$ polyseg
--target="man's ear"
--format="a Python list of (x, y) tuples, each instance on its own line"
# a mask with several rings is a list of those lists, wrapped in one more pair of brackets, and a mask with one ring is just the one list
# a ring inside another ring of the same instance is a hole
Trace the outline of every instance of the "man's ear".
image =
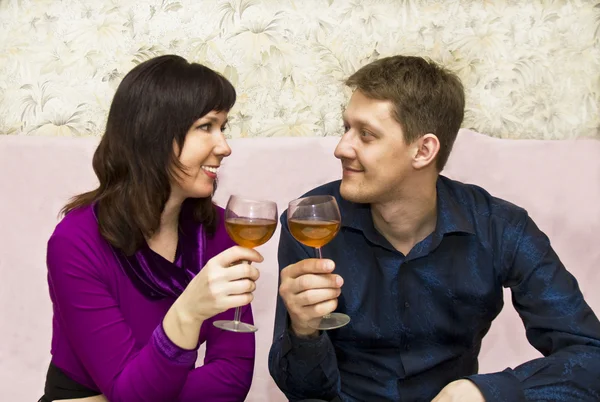
[(428, 133), (415, 140), (412, 145), (413, 159), (412, 164), (414, 168), (418, 170), (434, 164), (440, 149), (440, 142), (436, 135)]

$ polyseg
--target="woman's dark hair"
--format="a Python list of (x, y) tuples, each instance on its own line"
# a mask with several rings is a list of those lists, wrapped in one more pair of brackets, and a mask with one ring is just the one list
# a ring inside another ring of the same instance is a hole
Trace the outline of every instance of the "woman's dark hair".
[[(79, 207), (96, 204), (100, 233), (112, 245), (131, 255), (143, 245), (146, 237), (150, 237), (159, 227), (161, 214), (171, 192), (171, 182), (180, 170), (185, 175), (175, 150), (181, 153), (187, 132), (194, 122), (211, 111), (229, 111), (235, 103), (236, 93), (231, 83), (220, 74), (201, 64), (187, 62), (184, 58), (174, 55), (165, 55), (148, 60), (133, 68), (124, 78), (117, 89), (110, 108), (105, 132), (93, 156), (93, 168), (99, 180), (98, 189), (75, 196), (60, 212), (66, 214)], [(192, 203), (195, 218), (202, 224), (209, 235), (213, 234), (217, 225), (215, 208), (210, 197), (185, 201)]]

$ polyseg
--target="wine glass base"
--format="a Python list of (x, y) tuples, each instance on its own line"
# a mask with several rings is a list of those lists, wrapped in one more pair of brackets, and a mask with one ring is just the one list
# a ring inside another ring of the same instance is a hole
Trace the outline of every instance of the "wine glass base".
[(218, 320), (220, 321), (214, 321), (213, 324), (214, 326), (223, 330), (234, 332), (243, 333), (252, 333), (257, 331), (258, 329), (256, 326), (242, 322), (236, 321)]
[(350, 322), (350, 318), (348, 315), (341, 313), (332, 313), (327, 316), (318, 318), (312, 320), (308, 323), (309, 327), (319, 330), (329, 330), (336, 329), (342, 327), (346, 325)]

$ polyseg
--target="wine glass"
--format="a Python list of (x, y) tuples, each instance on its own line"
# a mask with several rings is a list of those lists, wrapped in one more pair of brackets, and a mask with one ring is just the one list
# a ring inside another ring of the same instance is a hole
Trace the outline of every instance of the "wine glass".
[[(225, 226), (228, 234), (235, 243), (243, 247), (250, 248), (255, 248), (265, 243), (271, 238), (275, 231), (277, 224), (278, 213), (276, 203), (271, 201), (261, 201), (243, 198), (238, 196), (232, 195), (228, 201), (225, 212)], [(221, 329), (236, 332), (255, 332), (259, 329), (256, 326), (246, 323), (240, 321), (241, 315), (241, 307), (236, 307), (233, 321), (227, 320), (219, 320), (214, 322), (213, 325)]]
[[(288, 227), (293, 237), (298, 241), (306, 246), (315, 248), (319, 259), (322, 259), (321, 248), (332, 240), (338, 234), (341, 224), (341, 215), (336, 200), (333, 196), (323, 195), (300, 198), (290, 202), (288, 208)], [(350, 317), (345, 314), (336, 312), (311, 320), (308, 324), (311, 328), (321, 330), (329, 330), (339, 328), (346, 325), (350, 322)]]

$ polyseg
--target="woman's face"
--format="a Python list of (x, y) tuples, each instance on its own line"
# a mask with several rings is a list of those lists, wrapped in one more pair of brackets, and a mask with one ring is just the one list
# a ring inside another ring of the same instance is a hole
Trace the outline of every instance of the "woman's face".
[(177, 172), (179, 177), (172, 184), (172, 195), (182, 199), (191, 198), (204, 198), (212, 195), (216, 178), (222, 159), (230, 155), (231, 151), (225, 139), (223, 132), (227, 123), (227, 112), (212, 111), (193, 123), (186, 135), (181, 153), (178, 158), (183, 168), (183, 172)]

